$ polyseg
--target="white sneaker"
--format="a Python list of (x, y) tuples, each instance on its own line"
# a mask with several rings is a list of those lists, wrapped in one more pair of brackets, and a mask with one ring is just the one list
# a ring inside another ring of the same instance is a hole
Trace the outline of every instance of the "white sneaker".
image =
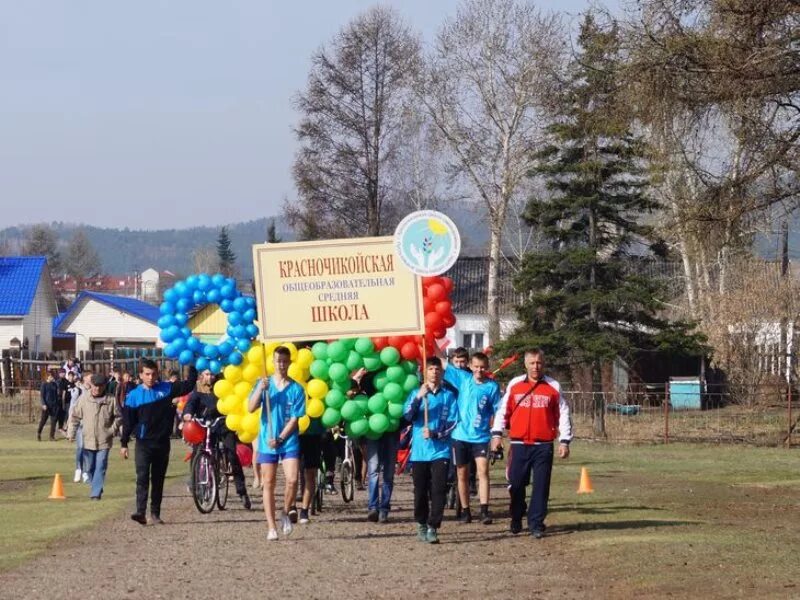
[(89, 474), (84, 472), (82, 475), (82, 479), (83, 483), (88, 483), (89, 481)]
[(284, 514), (282, 518), (282, 529), (284, 536), (290, 536), (293, 530), (293, 526), (289, 517), (287, 514)]
[(278, 534), (277, 530), (273, 529), (270, 529), (267, 536), (267, 540), (270, 541), (277, 541), (278, 539)]
[(73, 481), (74, 483), (78, 483), (81, 481), (82, 471), (80, 468), (75, 470), (74, 475)]

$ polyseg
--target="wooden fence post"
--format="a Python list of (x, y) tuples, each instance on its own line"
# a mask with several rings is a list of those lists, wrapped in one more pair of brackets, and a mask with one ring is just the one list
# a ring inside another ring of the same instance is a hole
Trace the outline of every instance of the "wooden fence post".
[(667, 382), (665, 388), (666, 386), (666, 391), (664, 401), (664, 443), (667, 444), (669, 443), (669, 403), (670, 393), (669, 382)]

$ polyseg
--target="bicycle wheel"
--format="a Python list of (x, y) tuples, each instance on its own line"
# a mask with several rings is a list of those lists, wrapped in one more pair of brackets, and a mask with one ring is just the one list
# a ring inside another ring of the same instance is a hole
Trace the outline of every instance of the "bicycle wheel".
[(325, 491), (325, 474), (322, 469), (318, 469), (315, 492), (312, 502), (312, 514), (317, 514), (322, 511)]
[(340, 483), (342, 498), (345, 503), (348, 503), (352, 501), (354, 496), (354, 475), (353, 466), (350, 460), (345, 460), (341, 466), (341, 472)]
[(229, 476), (231, 472), (230, 464), (227, 455), (223, 449), (218, 455), (217, 472), (217, 489), (216, 502), (219, 509), (224, 510), (227, 503), (229, 492), (230, 480)]
[(198, 511), (204, 514), (210, 513), (213, 509), (215, 504), (217, 491), (217, 479), (212, 456), (208, 452), (202, 451), (196, 454), (192, 462), (193, 499)]

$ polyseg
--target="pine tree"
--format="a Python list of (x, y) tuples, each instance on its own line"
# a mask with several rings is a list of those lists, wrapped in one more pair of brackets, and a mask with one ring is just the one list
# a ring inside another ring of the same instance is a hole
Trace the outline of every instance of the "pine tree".
[(227, 228), (223, 226), (220, 231), (217, 241), (217, 253), (219, 261), (219, 271), (226, 276), (235, 276), (235, 269), (236, 255), (231, 248), (231, 243)]
[(69, 242), (66, 257), (67, 263), (65, 267), (65, 272), (76, 280), (76, 291), (80, 292), (83, 288), (85, 279), (95, 277), (100, 274), (102, 266), (101, 261), (96, 251), (89, 240), (84, 230), (78, 229), (73, 235)]
[(659, 207), (648, 195), (642, 146), (631, 133), (629, 120), (618, 104), (616, 73), (618, 42), (616, 26), (600, 27), (590, 13), (582, 23), (579, 40), (582, 51), (573, 66), (571, 79), (564, 92), (564, 117), (548, 129), (553, 143), (539, 154), (540, 166), (536, 175), (543, 177), (553, 197), (546, 201), (531, 199), (526, 208), (525, 221), (540, 228), (552, 243), (551, 250), (525, 255), (516, 284), (526, 300), (518, 310), (523, 324), (509, 342), (517, 347), (541, 346), (569, 364), (590, 365), (594, 399), (594, 433), (605, 435), (601, 366), (617, 357), (628, 358), (637, 351), (679, 345), (695, 349), (697, 341), (681, 323), (671, 324), (660, 317), (662, 291), (657, 283), (631, 272), (629, 255), (634, 245), (653, 243), (653, 229), (642, 224), (642, 218)]
[(274, 218), (270, 220), (267, 229), (267, 243), (279, 243), (283, 240), (277, 236), (276, 227)]
[(58, 249), (57, 237), (54, 231), (46, 224), (38, 224), (32, 226), (27, 235), (23, 247), (22, 254), (28, 256), (45, 256), (47, 260), (50, 271), (53, 276), (59, 275), (62, 271), (62, 262), (61, 255)]

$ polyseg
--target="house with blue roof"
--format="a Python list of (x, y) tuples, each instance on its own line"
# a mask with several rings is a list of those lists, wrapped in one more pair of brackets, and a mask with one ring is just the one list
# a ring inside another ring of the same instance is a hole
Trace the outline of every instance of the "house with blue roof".
[(96, 292), (85, 291), (80, 293), (68, 309), (54, 324), (55, 335), (75, 335), (75, 354), (86, 351), (100, 351), (114, 348), (148, 348), (159, 347), (163, 345), (159, 338), (159, 328), (156, 322), (160, 316), (158, 307), (137, 299)]
[(0, 258), (0, 349), (25, 349), (31, 352), (52, 352), (52, 321), (58, 314), (56, 299), (46, 258), (42, 256), (11, 256)]

